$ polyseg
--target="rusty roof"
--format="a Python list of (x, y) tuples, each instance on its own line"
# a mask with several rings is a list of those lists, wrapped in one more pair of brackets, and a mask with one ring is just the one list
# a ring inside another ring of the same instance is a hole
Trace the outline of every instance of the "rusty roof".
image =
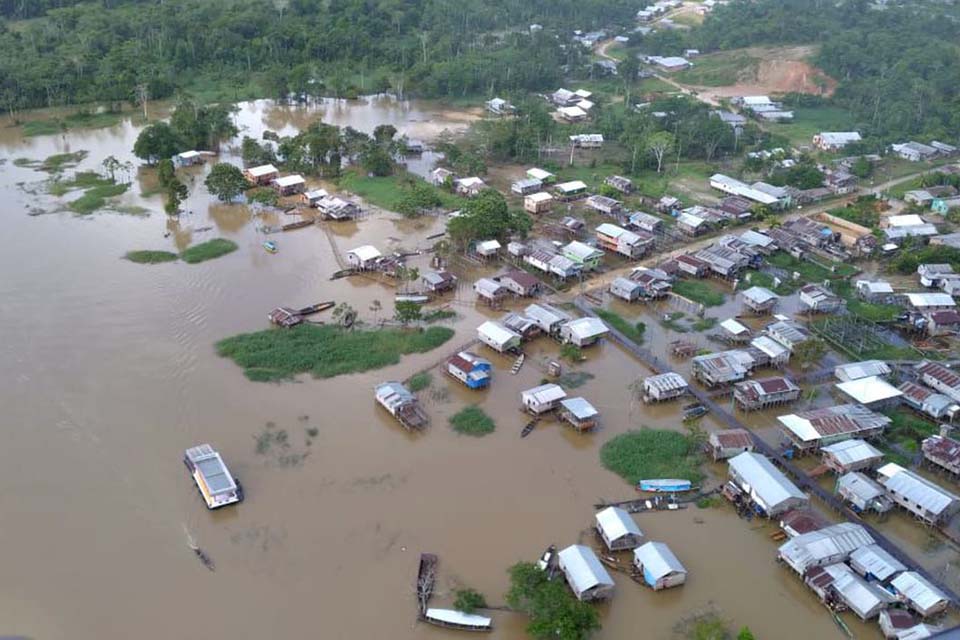
[(907, 381), (900, 385), (899, 390), (907, 397), (921, 403), (935, 393), (933, 390), (911, 381)]
[(916, 366), (916, 370), (922, 374), (928, 375), (949, 387), (955, 389), (960, 388), (960, 375), (940, 363), (925, 361)]
[(922, 446), (923, 453), (926, 457), (954, 465), (960, 464), (960, 442), (947, 437), (936, 435), (923, 439)]
[(785, 529), (789, 527), (799, 535), (819, 530), (829, 525), (829, 522), (817, 512), (807, 509), (794, 509), (784, 513), (781, 517), (781, 528)]
[(745, 449), (753, 446), (753, 437), (746, 429), (729, 429), (723, 431), (713, 432), (712, 437), (720, 448), (728, 448)]
[(502, 278), (508, 278), (512, 280), (523, 288), (529, 288), (537, 285), (541, 282), (536, 276), (524, 271), (512, 271), (505, 274)]

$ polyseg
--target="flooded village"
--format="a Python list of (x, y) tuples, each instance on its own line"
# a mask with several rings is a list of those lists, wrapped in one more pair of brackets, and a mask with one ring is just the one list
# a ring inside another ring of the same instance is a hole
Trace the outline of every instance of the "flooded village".
[[(919, 162), (884, 186), (858, 184), (842, 151), (850, 136), (820, 132), (807, 145), (823, 152), (825, 186), (803, 191), (713, 173), (653, 198), (628, 178), (604, 169), (610, 142), (589, 131), (593, 93), (560, 88), (547, 99), (558, 121), (579, 127), (534, 165), (492, 164), (480, 175), (457, 175), (438, 148), (484, 120), (511, 118), (511, 104), (498, 98), (466, 108), (382, 95), (292, 104), (241, 102), (231, 116), (240, 132), (216, 149), (178, 153), (176, 173), (188, 191), (176, 215), (166, 215), (157, 171), (131, 152), (144, 125), (131, 116), (107, 128), (25, 137), (17, 126), (0, 129), (0, 179), (9, 244), (0, 261), (4, 363), (0, 396), (11, 426), (3, 449), (5, 570), (0, 631), (40, 638), (161, 637), (173, 622), (205, 637), (453, 638), (465, 630), (489, 631), (492, 638), (523, 638), (529, 618), (506, 603), (512, 565), (530, 563), (600, 614), (596, 638), (680, 638), (701, 619), (714, 618), (759, 638), (924, 638), (956, 625), (960, 583), (960, 438), (953, 429), (960, 408), (954, 271), (935, 247), (958, 247), (949, 211), (957, 192), (924, 186), (896, 192), (922, 173), (960, 174), (956, 148), (907, 142), (893, 150), (897, 163)], [(377, 204), (369, 183), (305, 176), (272, 163), (244, 163), (241, 148), (246, 136), (265, 146), (318, 122), (372, 134), (382, 124), (397, 129), (402, 170), (442, 194), (441, 203), (410, 217)], [(369, 330), (439, 338), (359, 371), (306, 363), (290, 375), (240, 337), (282, 331), (303, 361), (317, 354), (297, 337), (330, 330), (342, 339)], [(493, 189), (532, 221), (529, 230), (453, 243), (447, 228)], [(59, 194), (50, 183), (98, 171), (107, 156), (128, 167), (130, 187), (91, 216), (67, 210), (78, 189)], [(250, 185), (277, 192), (276, 205), (214, 198), (204, 182), (218, 162), (235, 165)], [(220, 240), (236, 246), (216, 259), (193, 264), (189, 248)], [(744, 96), (724, 120), (771, 112), (759, 96)], [(139, 264), (123, 257), (133, 250), (167, 251), (170, 264)], [(453, 601), (466, 588), (483, 594), (483, 606), (458, 611)], [(889, 268), (905, 250), (919, 256), (907, 274)], [(51, 173), (42, 161), (68, 153), (67, 167)], [(666, 74), (674, 60), (649, 61)]]

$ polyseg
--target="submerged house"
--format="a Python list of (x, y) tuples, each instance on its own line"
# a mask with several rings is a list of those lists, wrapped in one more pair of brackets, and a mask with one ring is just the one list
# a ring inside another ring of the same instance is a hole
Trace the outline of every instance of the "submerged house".
[(407, 429), (421, 428), (427, 424), (428, 420), (426, 415), (421, 408), (415, 395), (399, 382), (392, 381), (382, 383), (375, 388), (375, 397), (378, 403), (382, 406), (402, 424)]
[(641, 573), (646, 584), (655, 590), (659, 590), (682, 585), (686, 581), (687, 571), (666, 543), (650, 541), (634, 550), (634, 565)]
[(838, 311), (844, 304), (842, 299), (821, 285), (815, 284), (809, 284), (802, 287), (799, 291), (799, 300), (806, 310), (817, 313), (832, 313)]
[(960, 374), (942, 364), (935, 362), (925, 361), (915, 366), (915, 372), (919, 375), (920, 382), (946, 395), (956, 402), (960, 402)]
[(374, 269), (382, 258), (380, 251), (371, 245), (366, 245), (350, 250), (346, 255), (347, 262), (351, 267), (362, 270), (369, 270)]
[(614, 582), (591, 548), (583, 545), (572, 545), (558, 552), (558, 564), (575, 596), (582, 601), (591, 601), (605, 599), (612, 597), (615, 587)]
[(471, 389), (479, 389), (488, 387), (491, 379), (492, 364), (487, 360), (471, 352), (462, 351), (455, 355), (447, 361), (446, 368), (447, 373)]
[(521, 392), (521, 401), (524, 409), (529, 412), (535, 415), (540, 415), (556, 409), (560, 406), (560, 401), (566, 398), (566, 392), (558, 385), (550, 383), (538, 386), (528, 390)]
[(609, 551), (631, 550), (640, 546), (643, 534), (628, 512), (618, 507), (610, 506), (595, 514), (596, 530)]
[(884, 513), (892, 509), (893, 503), (887, 496), (883, 487), (862, 473), (858, 472), (850, 472), (843, 475), (838, 479), (837, 486), (838, 495), (852, 506), (858, 512), (874, 511), (878, 513)]
[(849, 439), (826, 446), (821, 449), (824, 464), (831, 470), (840, 474), (872, 468), (878, 465), (883, 460), (883, 453), (864, 440), (856, 439)]
[(537, 325), (546, 335), (553, 336), (559, 336), (561, 327), (572, 319), (570, 315), (563, 311), (548, 304), (542, 303), (540, 304), (531, 304), (524, 309), (523, 315), (533, 320)]
[(627, 302), (633, 302), (639, 299), (641, 295), (642, 287), (640, 283), (623, 277), (617, 277), (611, 283), (609, 289), (610, 294)]
[(497, 304), (509, 294), (508, 289), (500, 283), (490, 278), (480, 278), (474, 283), (473, 288), (477, 295), (478, 299), (482, 300), (490, 304)]
[(923, 617), (929, 617), (945, 611), (950, 606), (950, 599), (939, 589), (918, 573), (914, 571), (904, 571), (894, 578), (890, 584), (894, 592), (912, 609)]
[(894, 599), (889, 592), (874, 584), (866, 581), (851, 570), (845, 563), (835, 563), (811, 568), (804, 577), (804, 581), (826, 602), (838, 600), (844, 604), (862, 620), (867, 620), (877, 617), (881, 611), (887, 608)]
[(358, 205), (354, 203), (338, 197), (330, 196), (321, 198), (314, 205), (325, 219), (334, 220), (347, 220), (355, 218), (359, 215), (360, 209)]
[(767, 517), (774, 517), (788, 510), (807, 505), (810, 499), (763, 455), (752, 452), (744, 452), (729, 460), (729, 474), (734, 483), (745, 493), (756, 506), (759, 512)]
[(318, 202), (323, 199), (328, 197), (329, 193), (324, 189), (315, 189), (313, 190), (305, 191), (299, 196), (302, 202), (310, 207), (315, 207)]
[(456, 288), (458, 280), (456, 276), (450, 272), (445, 270), (431, 271), (425, 272), (421, 278), (421, 281), (427, 290), (433, 293), (441, 293)]
[(744, 306), (756, 314), (764, 314), (772, 312), (778, 301), (779, 297), (767, 288), (758, 286), (753, 286), (743, 291), (741, 294)]
[(898, 573), (908, 568), (877, 544), (872, 544), (857, 549), (852, 552), (849, 559), (850, 567), (861, 576), (872, 581), (885, 582)]
[(599, 413), (597, 409), (585, 399), (580, 397), (561, 399), (560, 406), (560, 418), (574, 427), (577, 431), (581, 432), (591, 430), (596, 426)]

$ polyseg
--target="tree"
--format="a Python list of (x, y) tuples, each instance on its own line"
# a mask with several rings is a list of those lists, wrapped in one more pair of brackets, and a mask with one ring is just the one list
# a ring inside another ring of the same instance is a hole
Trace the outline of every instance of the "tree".
[(174, 177), (172, 181), (168, 184), (166, 189), (167, 197), (165, 204), (165, 211), (170, 215), (176, 214), (179, 210), (179, 206), (188, 197), (188, 188), (178, 178)]
[(266, 145), (261, 144), (256, 140), (248, 136), (244, 136), (241, 145), (241, 156), (246, 166), (256, 166), (275, 163), (277, 159), (272, 149)]
[(480, 592), (470, 588), (466, 588), (455, 591), (456, 597), (453, 605), (455, 609), (466, 614), (473, 614), (476, 610), (487, 606), (485, 598)]
[(562, 580), (549, 580), (546, 572), (532, 563), (520, 562), (509, 569), (511, 585), (506, 597), (507, 603), (511, 608), (524, 612), (531, 618), (526, 630), (532, 637), (543, 640), (585, 640), (594, 631), (600, 628), (599, 617), (596, 610), (588, 604), (577, 600), (569, 591)]
[(387, 150), (380, 146), (376, 145), (369, 145), (365, 151), (361, 153), (360, 162), (365, 171), (372, 175), (381, 177), (391, 175), (394, 170), (394, 162)]
[(227, 202), (232, 201), (246, 190), (249, 185), (241, 170), (237, 167), (228, 163), (218, 163), (213, 166), (204, 183), (209, 192), (217, 197), (220, 201)]
[(138, 136), (133, 148), (134, 155), (151, 165), (155, 165), (163, 158), (169, 158), (178, 153), (181, 148), (176, 134), (169, 124), (161, 122), (152, 124), (144, 128)]
[(404, 301), (400, 300), (395, 302), (395, 318), (405, 326), (411, 322), (418, 321), (422, 318), (421, 308), (418, 303), (410, 301)]
[(747, 626), (743, 626), (740, 630), (737, 636), (737, 640), (755, 640), (755, 636)]
[(511, 233), (527, 234), (533, 222), (525, 212), (511, 212), (503, 195), (493, 189), (485, 189), (477, 196), (467, 201), (461, 209), (461, 215), (449, 221), (447, 227), (452, 240), (463, 249), (474, 241), (492, 239), (504, 240)]
[(114, 156), (110, 155), (101, 163), (111, 182), (116, 182), (116, 172), (122, 167), (122, 163)]
[(792, 356), (795, 362), (799, 363), (803, 369), (812, 364), (818, 362), (825, 356), (827, 348), (823, 340), (812, 338), (798, 344), (794, 347)]
[(851, 167), (851, 173), (861, 179), (869, 177), (873, 170), (873, 164), (865, 157), (860, 155), (854, 162)]
[(646, 141), (647, 150), (653, 155), (657, 162), (657, 172), (660, 173), (662, 168), (663, 160), (666, 154), (673, 150), (675, 143), (675, 139), (673, 135), (668, 132), (660, 131), (650, 136)]
[(397, 133), (396, 127), (390, 124), (381, 124), (374, 128), (373, 135), (374, 140), (378, 145), (385, 146), (393, 140)]

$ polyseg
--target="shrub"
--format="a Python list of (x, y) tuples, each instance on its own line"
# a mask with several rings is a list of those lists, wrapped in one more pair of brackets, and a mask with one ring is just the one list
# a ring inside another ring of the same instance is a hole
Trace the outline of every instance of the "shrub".
[(410, 378), (407, 385), (410, 391), (415, 392), (421, 391), (429, 387), (432, 382), (432, 377), (430, 373), (426, 372), (420, 372)]
[(450, 418), (449, 421), (453, 429), (457, 432), (465, 435), (478, 436), (482, 436), (495, 431), (495, 422), (484, 412), (476, 404), (465, 408)]
[(700, 468), (701, 457), (691, 437), (674, 431), (644, 428), (621, 434), (608, 441), (601, 447), (600, 456), (603, 466), (619, 475), (631, 484), (637, 484), (641, 479), (660, 478), (680, 478), (696, 482), (702, 479), (703, 474)]
[(172, 262), (178, 260), (177, 254), (168, 251), (150, 250), (135, 250), (126, 253), (125, 256), (126, 259), (139, 264), (155, 264), (168, 262)]
[(466, 588), (455, 591), (456, 597), (453, 607), (457, 610), (467, 614), (472, 614), (478, 609), (487, 607), (485, 597), (480, 593), (474, 589)]

